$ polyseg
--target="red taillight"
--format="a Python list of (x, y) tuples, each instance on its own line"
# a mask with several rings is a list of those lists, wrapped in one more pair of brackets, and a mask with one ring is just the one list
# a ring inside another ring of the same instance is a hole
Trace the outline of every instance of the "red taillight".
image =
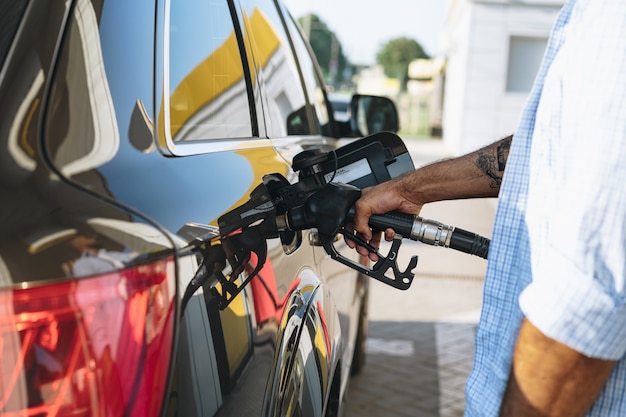
[(175, 269), (173, 257), (160, 261), (94, 277), (31, 288), (0, 291), (0, 415), (5, 416), (112, 416), (158, 416), (164, 396), (173, 337), (175, 282)]

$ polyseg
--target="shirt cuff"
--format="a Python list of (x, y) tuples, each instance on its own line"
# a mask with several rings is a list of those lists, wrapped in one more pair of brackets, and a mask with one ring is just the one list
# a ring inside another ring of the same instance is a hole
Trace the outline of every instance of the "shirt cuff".
[(527, 319), (545, 335), (589, 357), (611, 360), (620, 359), (626, 351), (626, 308), (623, 295), (616, 292), (614, 280), (603, 277), (602, 281), (596, 277), (584, 273), (569, 259), (549, 249), (541, 255), (547, 262), (533, 264), (533, 281), (522, 292), (519, 299), (520, 307)]

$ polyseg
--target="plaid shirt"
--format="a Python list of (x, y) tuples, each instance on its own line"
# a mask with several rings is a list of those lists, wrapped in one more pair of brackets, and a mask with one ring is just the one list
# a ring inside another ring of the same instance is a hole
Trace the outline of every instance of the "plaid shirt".
[(553, 29), (542, 64), (514, 137), (500, 193), (485, 282), (483, 309), (477, 333), (474, 367), (466, 389), (466, 416), (497, 416), (508, 377), (516, 338), (524, 315), (546, 335), (588, 356), (620, 361), (588, 416), (626, 416), (626, 364), (623, 358), (626, 346), (626, 0), (572, 0), (563, 7)]

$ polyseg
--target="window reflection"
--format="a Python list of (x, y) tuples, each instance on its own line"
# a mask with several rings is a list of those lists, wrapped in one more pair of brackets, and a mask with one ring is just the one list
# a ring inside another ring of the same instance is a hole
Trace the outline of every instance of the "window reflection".
[(218, 2), (194, 0), (173, 0), (170, 5), (169, 64), (169, 116), (171, 138), (176, 142), (221, 138), (232, 138), (249, 137), (253, 134), (248, 96), (238, 42), (227, 2)]
[[(289, 31), (293, 34), (293, 38), (296, 54), (302, 68), (303, 77), (305, 82), (309, 101), (314, 105), (316, 120), (322, 129), (329, 124), (329, 118), (328, 111), (324, 97), (324, 86), (319, 77), (313, 60), (304, 41), (300, 32), (291, 17), (287, 16), (286, 20)], [(330, 132), (323, 131), (323, 134), (330, 135)]]
[(251, 39), (251, 45), (255, 67), (259, 69), (263, 76), (265, 96), (267, 97), (267, 113), (269, 117), (268, 130), (269, 137), (278, 137), (288, 135), (304, 135), (320, 133), (314, 109), (307, 105), (298, 69), (286, 31), (280, 16), (271, 0), (246, 0), (241, 3), (244, 10), (244, 22), (246, 39)]

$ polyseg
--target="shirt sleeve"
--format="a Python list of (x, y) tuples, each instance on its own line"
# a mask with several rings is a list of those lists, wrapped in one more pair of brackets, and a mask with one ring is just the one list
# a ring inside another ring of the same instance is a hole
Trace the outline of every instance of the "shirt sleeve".
[(557, 340), (589, 356), (607, 359), (620, 359), (626, 351), (626, 59), (624, 52), (626, 48), (626, 5), (613, 1), (610, 6), (591, 1), (569, 28), (566, 39), (546, 76), (533, 133), (526, 218), (531, 252), (532, 281), (520, 296), (520, 307), (528, 319), (547, 336)]

